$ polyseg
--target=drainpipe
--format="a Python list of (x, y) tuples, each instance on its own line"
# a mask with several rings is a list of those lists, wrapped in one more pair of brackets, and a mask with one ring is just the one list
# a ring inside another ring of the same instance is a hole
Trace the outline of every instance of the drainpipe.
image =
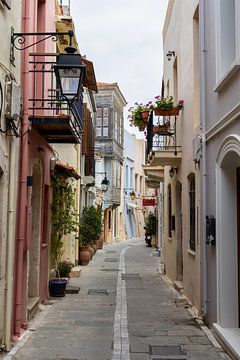
[(5, 325), (5, 342), (6, 350), (9, 351), (11, 346), (11, 336), (12, 314), (13, 285), (13, 275), (14, 253), (15, 225), (16, 214), (15, 191), (15, 181), (17, 177), (16, 161), (17, 159), (17, 151), (16, 142), (17, 140), (9, 138), (10, 139), (9, 148), (9, 177), (8, 208), (7, 231), (8, 237), (7, 244), (8, 242), (7, 256), (7, 260), (6, 293), (6, 302)]
[[(15, 289), (15, 302), (14, 325), (14, 334), (19, 335), (23, 319), (22, 320), (23, 300), (23, 287), (24, 255), (24, 250), (25, 252), (27, 247), (26, 240), (26, 227), (27, 205), (27, 181), (29, 157), (28, 142), (29, 138), (28, 133), (29, 129), (28, 110), (28, 103), (30, 88), (28, 68), (27, 68), (29, 60), (28, 58), (29, 50), (22, 51), (22, 61), (21, 65), (22, 75), (22, 87), (23, 91), (22, 95), (23, 101), (23, 114), (21, 126), (20, 168), (19, 181), (18, 215), (19, 213), (16, 238), (16, 248)], [(22, 24), (23, 32), (32, 32), (32, 28), (31, 15), (34, 10), (34, 2), (25, 0), (23, 11), (23, 19)]]
[(163, 248), (163, 183), (161, 180), (159, 188), (158, 204), (158, 208), (159, 216), (158, 214), (159, 220), (159, 230), (158, 228), (159, 233), (159, 237), (158, 248), (160, 252), (161, 261), (163, 261), (163, 252), (162, 254)]
[(200, 180), (201, 187), (200, 191), (201, 197), (201, 217), (200, 222), (202, 225), (200, 228), (201, 252), (201, 291), (202, 315), (204, 319), (207, 315), (208, 311), (208, 291), (207, 280), (208, 282), (207, 273), (207, 251), (205, 235), (206, 223), (206, 141), (205, 137), (206, 127), (206, 110), (205, 103), (206, 105), (205, 82), (205, 52), (206, 54), (205, 45), (205, 0), (200, 0), (199, 4), (200, 22), (200, 127), (202, 131), (202, 157), (200, 175), (201, 182)]

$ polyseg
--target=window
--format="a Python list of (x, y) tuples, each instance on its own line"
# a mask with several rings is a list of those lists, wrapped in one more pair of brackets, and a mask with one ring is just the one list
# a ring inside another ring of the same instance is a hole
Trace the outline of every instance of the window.
[(122, 142), (122, 126), (121, 128), (122, 122), (122, 116), (118, 113), (115, 110), (114, 115), (114, 140), (119, 144), (123, 143)]
[(109, 211), (108, 214), (108, 229), (111, 230), (111, 211)]
[(169, 185), (168, 188), (168, 235), (170, 239), (172, 236), (172, 200), (171, 189), (171, 185)]
[(108, 129), (109, 123), (109, 108), (107, 107), (98, 107), (97, 110), (97, 115), (95, 123), (96, 135), (96, 137), (103, 137), (107, 138), (109, 135), (109, 127)]
[(195, 220), (196, 216), (195, 215), (196, 211), (195, 206), (195, 175), (193, 174), (189, 176), (189, 222), (190, 230), (190, 249), (193, 251), (197, 250), (196, 249), (196, 245), (195, 226)]
[(193, 111), (194, 119), (194, 128), (197, 128), (200, 124), (200, 57), (199, 30), (199, 5), (198, 5), (194, 14), (193, 21), (193, 75), (193, 95), (194, 113)]
[(216, 67), (217, 71), (216, 75), (218, 84), (217, 85), (215, 91), (220, 90), (222, 85), (237, 71), (236, 65), (236, 61), (240, 58), (239, 48), (238, 44), (240, 39), (239, 38), (239, 22), (240, 10), (239, 1), (233, 0), (216, 0), (216, 59), (217, 65)]

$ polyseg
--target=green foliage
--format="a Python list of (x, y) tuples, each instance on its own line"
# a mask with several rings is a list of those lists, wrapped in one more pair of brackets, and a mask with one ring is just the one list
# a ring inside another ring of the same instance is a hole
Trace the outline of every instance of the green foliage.
[(91, 207), (85, 207), (82, 212), (82, 214), (80, 220), (80, 243), (85, 246), (97, 240), (99, 237), (101, 233), (101, 221), (102, 215), (101, 208), (96, 208), (93, 206), (89, 206)]
[(177, 109), (182, 109), (184, 101), (183, 100), (179, 100), (178, 104), (174, 104), (173, 97), (171, 96), (166, 97), (166, 98), (158, 96), (157, 97), (156, 95), (155, 100), (156, 98), (155, 103), (154, 109), (160, 109), (165, 110), (179, 108)]
[(61, 261), (60, 263), (59, 261), (58, 268), (59, 276), (62, 277), (67, 277), (69, 274), (74, 265), (74, 264), (68, 261)]
[(61, 173), (55, 172), (54, 176), (52, 176), (51, 182), (53, 194), (51, 207), (52, 213), (51, 221), (52, 223), (51, 244), (51, 248), (52, 262), (56, 270), (58, 271), (58, 267), (62, 256), (64, 251), (63, 246), (62, 236), (69, 234), (74, 231), (78, 230), (77, 215), (74, 208), (74, 192), (72, 186), (72, 179), (65, 176)]
[(156, 235), (156, 224), (157, 226), (156, 216), (154, 214), (150, 213), (146, 219), (146, 225), (147, 233), (150, 235)]
[(151, 104), (153, 103), (151, 102), (150, 102), (145, 105), (141, 103), (140, 104), (136, 102), (134, 106), (129, 109), (129, 112), (132, 114), (128, 116), (130, 122), (130, 126), (132, 126), (132, 125), (140, 128), (140, 129), (145, 127), (146, 125), (142, 116), (142, 112), (147, 111), (149, 112), (153, 107)]

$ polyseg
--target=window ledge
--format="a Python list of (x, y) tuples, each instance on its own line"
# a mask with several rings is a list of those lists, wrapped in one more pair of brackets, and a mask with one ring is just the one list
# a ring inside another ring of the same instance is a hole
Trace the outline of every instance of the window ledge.
[(240, 70), (240, 59), (238, 59), (231, 65), (229, 69), (217, 83), (214, 88), (213, 91), (216, 92), (220, 92), (233, 76), (234, 74)]
[(168, 237), (168, 240), (171, 241), (172, 241), (172, 237)]
[(192, 250), (188, 249), (188, 254), (194, 257), (196, 256), (196, 252)]

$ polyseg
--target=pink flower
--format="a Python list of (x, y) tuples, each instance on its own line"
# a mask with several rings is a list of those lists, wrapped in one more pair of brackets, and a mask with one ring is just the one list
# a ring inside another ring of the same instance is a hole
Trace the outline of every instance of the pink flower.
[(179, 105), (182, 105), (183, 107), (184, 101), (185, 100), (179, 100), (178, 104), (179, 102)]
[(155, 96), (155, 99), (159, 99), (160, 98), (159, 94), (158, 96)]

